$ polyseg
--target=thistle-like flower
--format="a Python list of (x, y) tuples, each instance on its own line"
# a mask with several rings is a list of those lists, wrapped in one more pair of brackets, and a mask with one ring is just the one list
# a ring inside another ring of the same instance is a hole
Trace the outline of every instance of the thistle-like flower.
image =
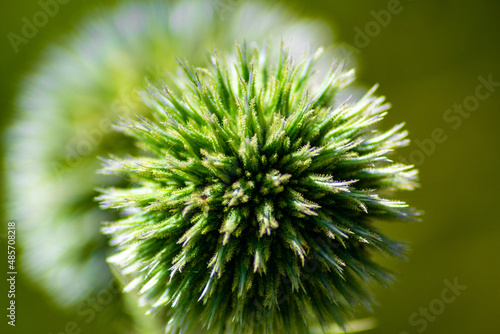
[(370, 306), (372, 297), (364, 283), (374, 280), (383, 283), (391, 279), (390, 273), (371, 258), (372, 253), (380, 252), (400, 256), (404, 247), (381, 234), (373, 224), (378, 220), (414, 220), (416, 214), (404, 203), (379, 196), (398, 190), (412, 190), (416, 185), (417, 171), (411, 166), (393, 163), (387, 157), (393, 149), (408, 144), (407, 133), (400, 124), (385, 132), (376, 131), (372, 126), (383, 118), (389, 106), (371, 90), (357, 102), (339, 100), (339, 93), (353, 81), (353, 71), (345, 71), (335, 64), (321, 83), (314, 82), (314, 63), (319, 54), (307, 57), (299, 64), (293, 61), (285, 48), (276, 58), (266, 51), (241, 47), (232, 58), (213, 55), (211, 68), (197, 68), (181, 62), (183, 75), (163, 91), (152, 87), (145, 95), (154, 119), (124, 120), (117, 128), (135, 138), (144, 156), (108, 159), (102, 173), (123, 175), (135, 183), (133, 187), (104, 189), (100, 199), (102, 207), (122, 210), (124, 218), (107, 224), (103, 229), (117, 248), (117, 253), (109, 259), (133, 278), (127, 289), (139, 288), (144, 303), (166, 316), (166, 333), (184, 333), (189, 326), (199, 323), (211, 333), (310, 333), (309, 326), (316, 322), (326, 327), (330, 323), (345, 324), (356, 305)]
[(101, 164), (97, 158), (110, 152), (116, 154), (133, 153), (130, 142), (112, 130), (111, 124), (129, 113), (143, 114), (148, 110), (139, 103), (136, 91), (145, 85), (145, 76), (154, 81), (163, 76), (165, 70), (174, 71), (177, 66), (175, 57), (182, 57), (197, 65), (206, 64), (205, 49), (232, 49), (235, 40), (245, 39), (260, 43), (271, 38), (270, 33), (276, 38), (294, 39), (296, 47), (329, 45), (333, 42), (324, 23), (303, 19), (283, 7), (254, 2), (238, 1), (237, 6), (228, 2), (223, 9), (206, 0), (128, 2), (88, 15), (77, 27), (77, 31), (68, 35), (56, 46), (51, 46), (25, 79), (16, 102), (16, 119), (6, 138), (8, 152), (6, 157), (9, 204), (9, 217), (19, 222), (19, 240), (23, 247), (23, 272), (40, 285), (61, 306), (77, 306), (89, 295), (94, 295), (108, 287), (113, 278), (104, 258), (108, 251), (106, 238), (100, 234), (100, 221), (116, 219), (114, 212), (103, 212), (93, 200), (97, 193), (94, 188), (105, 185), (124, 185), (121, 180), (95, 175)]

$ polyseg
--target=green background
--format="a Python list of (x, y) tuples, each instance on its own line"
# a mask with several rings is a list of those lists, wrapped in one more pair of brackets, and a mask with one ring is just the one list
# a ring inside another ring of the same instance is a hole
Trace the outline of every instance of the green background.
[[(423, 328), (422, 321), (416, 325), (409, 322), (409, 317), (423, 308), (438, 305), (446, 280), (468, 286), (454, 302), (446, 304), (443, 312), (427, 322), (424, 333), (455, 333), (500, 334), (500, 289), (497, 282), (500, 276), (500, 227), (497, 210), (499, 206), (500, 120), (500, 86), (455, 128), (443, 119), (446, 111), (475, 94), (479, 75), (500, 83), (500, 0), (466, 1), (404, 0), (399, 4), (400, 13), (392, 14), (389, 24), (376, 23), (373, 13), (388, 9), (393, 1), (329, 0), (299, 1), (282, 1), (306, 16), (319, 17), (330, 23), (338, 41), (357, 47), (358, 75), (362, 85), (370, 86), (378, 82), (381, 86), (380, 91), (394, 106), (384, 123), (387, 127), (393, 123), (406, 121), (413, 143), (399, 153), (401, 158), (417, 163), (421, 171), (422, 188), (402, 197), (426, 213), (421, 223), (388, 225), (383, 228), (394, 238), (409, 241), (412, 249), (408, 262), (389, 262), (399, 273), (399, 281), (389, 290), (377, 290), (379, 305), (375, 309), (378, 327), (366, 333), (403, 334), (419, 333)], [(75, 0), (61, 6), (59, 11), (16, 55), (7, 37), (8, 32), (20, 33), (24, 16), (29, 18), (40, 9), (38, 2), (31, 0), (8, 0), (0, 2), (0, 92), (1, 130), (5, 129), (14, 116), (13, 99), (22, 76), (30, 70), (48, 43), (53, 43), (74, 28), (79, 19), (88, 12), (117, 1)], [(59, 310), (21, 275), (17, 278), (17, 328), (6, 327), (7, 288), (4, 274), (0, 274), (1, 333), (66, 333), (65, 326), (73, 320), (84, 333), (114, 333), (112, 328), (97, 327), (97, 321), (86, 322), (74, 312)], [(429, 144), (434, 129), (441, 129), (447, 139), (426, 152), (417, 145), (417, 141)], [(371, 33), (370, 41), (364, 45), (357, 43), (357, 28)], [(0, 190), (2, 227), (13, 217), (6, 217), (4, 205), (6, 194)], [(6, 256), (1, 255), (0, 273), (6, 273)], [(5, 233), (3, 229), (0, 252), (6, 252)], [(418, 314), (413, 320), (426, 319)]]

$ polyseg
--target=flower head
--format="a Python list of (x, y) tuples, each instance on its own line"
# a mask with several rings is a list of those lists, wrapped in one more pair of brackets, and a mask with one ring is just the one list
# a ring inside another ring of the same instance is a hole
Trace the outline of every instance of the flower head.
[(389, 106), (371, 90), (357, 102), (339, 100), (340, 92), (353, 81), (353, 72), (334, 65), (321, 83), (314, 81), (314, 61), (320, 54), (305, 58), (299, 63), (291, 59), (285, 47), (275, 59), (268, 51), (243, 46), (231, 57), (212, 56), (212, 67), (199, 69), (182, 62), (183, 74), (163, 91), (151, 88), (146, 95), (154, 120), (141, 119), (122, 122), (119, 129), (134, 138), (144, 152), (143, 156), (108, 159), (102, 172), (123, 174), (133, 182), (133, 187), (105, 189), (99, 199), (103, 208), (123, 209), (124, 217), (103, 227), (119, 251), (109, 260), (134, 277), (128, 289), (139, 287), (144, 300), (155, 311), (165, 311), (167, 333), (183, 333), (186, 327), (198, 322), (213, 333), (272, 333), (285, 329), (287, 333), (309, 333), (308, 322), (344, 324), (356, 304), (370, 306), (371, 296), (364, 283), (373, 280), (384, 282), (390, 279), (390, 274), (370, 257), (378, 251), (400, 256), (404, 246), (379, 233), (373, 223), (378, 220), (413, 220), (415, 214), (405, 203), (380, 196), (398, 190), (410, 190), (416, 186), (416, 170), (411, 166), (393, 163), (387, 157), (393, 149), (408, 144), (402, 123), (383, 133), (372, 126), (383, 118)]
[(164, 76), (164, 71), (173, 71), (177, 66), (175, 57), (184, 57), (197, 66), (206, 63), (204, 48), (212, 49), (215, 44), (221, 50), (232, 49), (235, 40), (263, 41), (270, 39), (270, 32), (277, 38), (294, 39), (297, 48), (310, 44), (316, 47), (321, 44), (328, 45), (332, 43), (329, 32), (324, 23), (304, 19), (282, 6), (265, 4), (259, 1), (240, 1), (236, 4), (229, 1), (222, 7), (214, 5), (214, 1), (196, 0), (169, 1), (155, 0), (151, 1), (128, 1), (88, 15), (77, 25), (77, 29), (55, 45), (51, 45), (32, 71), (25, 77), (16, 102), (16, 119), (6, 138), (7, 148), (9, 216), (20, 221), (19, 241), (23, 247), (22, 265), (25, 273), (61, 306), (77, 306), (89, 296), (96, 294), (109, 286), (114, 279), (105, 261), (108, 251), (106, 238), (100, 234), (100, 221), (118, 218), (113, 211), (101, 211), (93, 199), (97, 194), (94, 188), (105, 185), (124, 186), (122, 179), (95, 175), (101, 164), (97, 157), (108, 153), (121, 154), (130, 153), (131, 141), (112, 130), (111, 125), (122, 116), (147, 113), (147, 109), (140, 103), (136, 91), (145, 85), (145, 76), (154, 81)]

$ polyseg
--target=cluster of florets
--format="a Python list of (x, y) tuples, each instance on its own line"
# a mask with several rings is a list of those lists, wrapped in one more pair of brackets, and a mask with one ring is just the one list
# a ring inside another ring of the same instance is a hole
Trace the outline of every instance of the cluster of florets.
[(371, 305), (371, 296), (365, 283), (372, 280), (383, 282), (390, 280), (390, 273), (371, 258), (376, 251), (400, 256), (404, 247), (378, 232), (373, 223), (378, 220), (412, 220), (415, 216), (405, 203), (380, 197), (396, 190), (410, 190), (416, 186), (416, 170), (411, 166), (393, 163), (387, 157), (393, 149), (408, 144), (402, 123), (385, 132), (376, 131), (372, 126), (383, 118), (389, 106), (371, 90), (355, 102), (338, 100), (339, 92), (353, 81), (353, 71), (345, 71), (335, 64), (320, 84), (314, 81), (313, 63), (318, 54), (306, 57), (300, 64), (294, 63), (285, 49), (275, 58), (267, 51), (243, 47), (232, 57), (213, 56), (213, 67), (197, 69), (183, 62), (183, 74), (164, 90), (150, 88), (147, 102), (154, 116), (150, 119), (123, 122), (118, 128), (135, 138), (145, 156), (108, 159), (103, 173), (119, 173), (130, 179), (135, 186), (123, 189), (105, 188), (99, 199), (103, 207), (123, 210), (124, 218), (106, 225), (103, 231), (110, 236), (118, 251), (110, 260), (133, 278), (127, 289), (138, 289), (151, 310), (164, 312), (167, 333), (182, 333), (197, 322), (211, 333), (309, 333), (310, 323), (343, 325), (356, 305)]

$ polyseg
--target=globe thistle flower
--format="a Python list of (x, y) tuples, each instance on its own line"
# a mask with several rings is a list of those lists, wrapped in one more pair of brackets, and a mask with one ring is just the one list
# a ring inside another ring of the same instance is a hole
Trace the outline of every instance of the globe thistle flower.
[(109, 260), (132, 278), (127, 290), (139, 289), (143, 303), (165, 316), (166, 333), (185, 333), (189, 327), (200, 323), (209, 333), (310, 333), (309, 326), (316, 322), (325, 328), (332, 323), (344, 325), (357, 305), (370, 306), (372, 299), (365, 283), (376, 281), (384, 284), (391, 279), (391, 273), (373, 260), (371, 255), (381, 253), (401, 257), (404, 247), (379, 232), (373, 223), (388, 220), (407, 221), (415, 219), (416, 213), (403, 202), (383, 197), (399, 190), (412, 190), (416, 185), (417, 171), (411, 166), (395, 163), (388, 158), (393, 149), (408, 144), (407, 133), (400, 124), (387, 131), (376, 130), (373, 126), (383, 118), (389, 107), (382, 97), (375, 96), (375, 87), (358, 101), (339, 100), (340, 93), (353, 81), (353, 73), (336, 64), (320, 83), (314, 80), (314, 63), (320, 53), (306, 57), (300, 62), (294, 61), (285, 48), (274, 59), (268, 51), (241, 47), (234, 57), (213, 56), (211, 67), (197, 68), (182, 62), (183, 74), (163, 90), (150, 88), (145, 96), (154, 119), (124, 120), (117, 128), (134, 139), (144, 154), (119, 158), (114, 156), (106, 160), (102, 173), (120, 175), (132, 181), (133, 187), (103, 189), (99, 199), (102, 207), (122, 210), (123, 217), (102, 228), (118, 251)]
[[(105, 259), (108, 241), (100, 234), (100, 221), (116, 219), (115, 213), (102, 211), (94, 201), (96, 187), (106, 185), (125, 185), (122, 180), (95, 175), (100, 165), (97, 157), (108, 152), (130, 152), (130, 142), (112, 131), (111, 124), (131, 112), (141, 114), (147, 111), (140, 103), (135, 91), (144, 86), (146, 77), (153, 81), (164, 76), (163, 70), (175, 70), (175, 57), (185, 57), (195, 64), (203, 65), (206, 59), (203, 48), (212, 49), (215, 45), (222, 50), (230, 49), (236, 40), (260, 41), (276, 38), (295, 39), (297, 48), (331, 44), (331, 35), (323, 23), (302, 19), (284, 8), (256, 3), (241, 2), (226, 10), (203, 0), (188, 0), (174, 2), (161, 1), (134, 3), (129, 2), (95, 13), (84, 19), (76, 31), (49, 49), (25, 80), (17, 100), (15, 125), (10, 129), (6, 140), (8, 144), (7, 161), (9, 197), (9, 218), (19, 221), (19, 240), (23, 245), (22, 270), (42, 286), (57, 303), (64, 306), (78, 305), (90, 294), (95, 294), (108, 286), (113, 279)], [(223, 18), (218, 13), (223, 9)]]

